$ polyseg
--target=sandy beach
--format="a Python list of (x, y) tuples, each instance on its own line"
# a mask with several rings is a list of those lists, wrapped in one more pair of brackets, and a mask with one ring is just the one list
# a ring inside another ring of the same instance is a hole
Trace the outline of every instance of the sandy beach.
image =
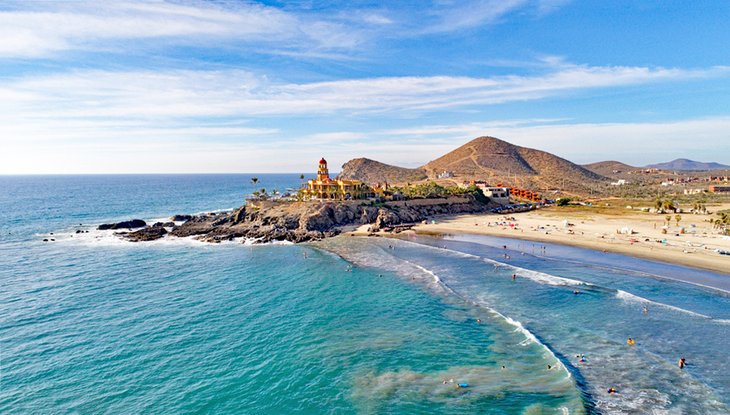
[[(458, 215), (435, 218), (427, 223), (414, 226), (411, 230), (422, 234), (457, 234), (462, 233), (495, 236), (561, 244), (615, 253), (708, 270), (723, 274), (730, 275), (730, 256), (719, 254), (716, 250), (730, 251), (730, 237), (719, 235), (708, 220), (715, 215), (699, 215), (683, 214), (678, 227), (674, 219), (667, 225), (664, 214), (652, 214), (636, 210), (616, 211), (612, 213), (599, 213), (588, 211), (552, 207), (528, 212), (503, 215), (491, 214), (480, 214)], [(368, 235), (368, 224), (355, 229), (348, 229), (354, 235)], [(728, 205), (715, 207), (714, 210), (727, 209)], [(389, 234), (380, 232), (383, 237)]]
[(720, 255), (716, 249), (730, 251), (730, 237), (718, 235), (707, 220), (713, 215), (694, 215), (684, 214), (678, 227), (673, 219), (663, 234), (663, 229), (666, 225), (665, 216), (629, 210), (620, 214), (604, 214), (553, 207), (529, 212), (504, 215), (488, 214), (456, 216), (436, 219), (432, 222), (415, 226), (413, 230), (418, 233), (431, 233), (446, 234), (465, 233), (505, 237), (562, 244), (616, 253), (704, 269), (730, 275), (730, 256)]

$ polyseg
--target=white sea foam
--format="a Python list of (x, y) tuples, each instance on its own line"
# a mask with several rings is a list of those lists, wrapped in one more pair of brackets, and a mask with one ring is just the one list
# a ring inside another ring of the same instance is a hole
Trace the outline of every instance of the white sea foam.
[(215, 243), (206, 242), (198, 239), (194, 236), (182, 237), (167, 235), (156, 240), (135, 242), (129, 241), (117, 234), (121, 232), (127, 232), (127, 229), (121, 230), (98, 230), (95, 225), (93, 228), (82, 228), (82, 233), (76, 233), (76, 229), (58, 232), (54, 232), (53, 235), (47, 234), (41, 234), (35, 235), (47, 239), (55, 239), (54, 243), (64, 243), (77, 244), (89, 246), (113, 246), (120, 247), (145, 246), (149, 247), (154, 246), (169, 246), (210, 247), (218, 245), (227, 245), (240, 244), (248, 246), (257, 245), (292, 245), (293, 243), (289, 241), (274, 241), (266, 243), (260, 243), (260, 238), (246, 238), (240, 237), (222, 241)]
[(655, 301), (650, 300), (630, 293), (622, 290), (617, 290), (616, 297), (625, 301), (641, 303), (654, 305), (691, 315), (702, 318), (711, 319), (709, 316), (688, 310), (678, 307)]
[(477, 259), (495, 266), (496, 267), (504, 267), (513, 270), (518, 273), (520, 277), (526, 278), (542, 284), (557, 286), (596, 286), (593, 284), (578, 280), (562, 277), (528, 269), (476, 255), (471, 254), (443, 247), (437, 247), (415, 243), (410, 241), (402, 241), (404, 242), (417, 245), (428, 248), (446, 252), (455, 256), (467, 258)]
[(492, 314), (498, 317), (511, 326), (515, 327), (515, 331), (520, 333), (525, 336), (525, 340), (519, 343), (522, 346), (526, 346), (531, 343), (537, 344), (543, 348), (547, 354), (554, 358), (558, 363), (558, 364), (567, 374), (570, 378), (572, 375), (546, 345), (542, 343), (539, 339), (520, 322), (504, 315), (498, 311), (482, 302), (477, 302), (470, 300), (459, 294), (446, 284), (442, 280), (436, 273), (420, 265), (404, 260), (406, 262), (414, 266), (423, 272), (431, 276), (435, 282), (452, 294), (469, 303), (476, 306), (487, 310)]

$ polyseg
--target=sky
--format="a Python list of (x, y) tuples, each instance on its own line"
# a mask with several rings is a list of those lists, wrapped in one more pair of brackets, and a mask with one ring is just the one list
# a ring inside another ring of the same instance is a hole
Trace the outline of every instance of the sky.
[(730, 1), (531, 0), (273, 1), (23, 1), (0, 1), (0, 174), (311, 172), (322, 155), (336, 172), (350, 158), (365, 157), (406, 167), (418, 167), (479, 136), (494, 136), (518, 145), (541, 149), (581, 164), (614, 159), (638, 166), (680, 158), (730, 163)]

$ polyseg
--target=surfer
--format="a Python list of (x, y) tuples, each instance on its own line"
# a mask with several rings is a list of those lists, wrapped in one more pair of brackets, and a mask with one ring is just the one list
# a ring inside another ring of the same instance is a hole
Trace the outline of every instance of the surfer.
[(612, 387), (608, 389), (608, 394), (613, 394), (617, 393), (617, 390), (614, 388)]

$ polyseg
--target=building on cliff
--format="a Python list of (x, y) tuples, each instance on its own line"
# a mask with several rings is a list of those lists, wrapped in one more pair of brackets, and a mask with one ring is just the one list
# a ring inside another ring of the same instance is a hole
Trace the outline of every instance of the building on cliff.
[(372, 190), (364, 183), (357, 180), (342, 180), (330, 178), (326, 161), (323, 157), (319, 162), (318, 170), (316, 179), (312, 179), (308, 180), (306, 187), (302, 189), (302, 193), (306, 198), (313, 199), (324, 199), (339, 200), (362, 199), (371, 196)]

